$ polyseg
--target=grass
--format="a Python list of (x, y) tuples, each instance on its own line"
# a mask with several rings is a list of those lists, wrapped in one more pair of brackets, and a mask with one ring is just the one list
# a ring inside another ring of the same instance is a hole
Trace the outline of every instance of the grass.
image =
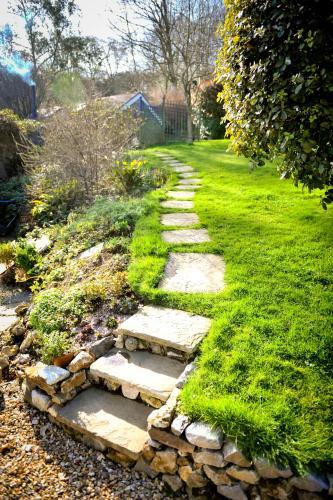
[[(310, 194), (294, 187), (289, 181), (280, 181), (273, 164), (250, 173), (246, 160), (228, 152), (228, 141), (210, 141), (157, 148), (194, 167), (202, 178), (202, 187), (195, 195), (195, 209), (203, 226), (208, 229), (212, 242), (198, 245), (169, 245), (161, 240), (160, 213), (171, 211), (160, 208), (159, 201), (165, 198), (165, 192), (175, 180), (175, 175), (166, 187), (149, 194), (150, 210), (137, 224), (131, 247), (132, 260), (128, 275), (131, 285), (146, 301), (203, 314), (213, 319), (213, 325), (202, 345), (197, 370), (182, 390), (181, 409), (192, 417), (222, 428), (229, 437), (236, 440), (249, 456), (262, 456), (282, 464), (288, 463), (299, 472), (306, 466), (326, 470), (333, 459), (332, 416), (333, 403), (332, 364), (333, 261), (332, 242), (333, 207), (326, 212), (319, 206), (319, 192)], [(162, 291), (157, 289), (170, 249), (178, 251), (210, 252), (222, 255), (226, 263), (226, 288), (219, 294), (188, 294)], [(153, 148), (146, 152), (148, 159), (153, 160)]]

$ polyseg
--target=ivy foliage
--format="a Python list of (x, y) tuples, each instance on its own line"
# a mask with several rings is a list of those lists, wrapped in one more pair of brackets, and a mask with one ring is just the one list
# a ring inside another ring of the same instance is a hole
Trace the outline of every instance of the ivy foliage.
[(332, 2), (317, 0), (311, 2), (282, 0), (225, 0), (227, 11), (225, 23), (220, 29), (223, 44), (217, 59), (217, 77), (223, 88), (220, 95), (226, 114), (227, 122), (227, 134), (232, 140), (234, 150), (250, 158), (251, 167), (262, 166), (267, 159), (277, 159), (280, 173), (283, 178), (292, 178), (295, 185), (301, 184), (311, 190), (317, 188), (326, 190), (321, 202), (324, 208), (333, 201), (333, 147), (331, 137), (333, 122), (333, 73), (332, 58), (333, 36), (333, 15)]
[(216, 106), (218, 96), (222, 90), (222, 86), (219, 84), (213, 84), (205, 87), (200, 94), (199, 101), (202, 123), (208, 137), (212, 139), (217, 139), (224, 138), (225, 135), (224, 112), (223, 106)]

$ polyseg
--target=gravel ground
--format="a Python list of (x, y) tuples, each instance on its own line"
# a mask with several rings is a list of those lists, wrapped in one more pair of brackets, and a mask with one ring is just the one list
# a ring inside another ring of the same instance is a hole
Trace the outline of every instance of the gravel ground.
[(17, 379), (0, 383), (0, 499), (51, 499), (60, 498), (64, 499), (87, 498), (110, 499), (142, 499), (159, 500), (171, 497), (159, 479), (152, 480), (141, 474), (121, 467), (105, 458), (103, 454), (71, 439), (60, 428), (50, 423), (46, 416), (26, 404), (23, 400)]

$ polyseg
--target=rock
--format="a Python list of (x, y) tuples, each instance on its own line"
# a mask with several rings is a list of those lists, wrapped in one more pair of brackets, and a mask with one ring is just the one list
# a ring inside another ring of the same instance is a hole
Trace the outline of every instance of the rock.
[(89, 354), (95, 358), (96, 359), (102, 356), (109, 351), (113, 347), (114, 343), (115, 342), (113, 337), (112, 336), (108, 336), (90, 345), (88, 349)]
[(147, 443), (150, 446), (155, 449), (161, 449), (162, 446), (161, 443), (158, 442), (150, 438), (148, 438)]
[(111, 449), (107, 454), (107, 457), (114, 462), (118, 463), (125, 467), (127, 467), (133, 465), (135, 461), (130, 457), (116, 450)]
[(123, 349), (124, 347), (124, 339), (123, 335), (121, 335), (119, 334), (116, 338), (115, 343), (115, 347), (118, 349)]
[(201, 470), (194, 470), (189, 465), (185, 466), (179, 467), (179, 472), (178, 470), (179, 475), (184, 482), (191, 488), (200, 488), (206, 486), (207, 482), (207, 480), (203, 474)]
[(193, 454), (193, 458), (195, 462), (220, 468), (225, 467), (226, 463), (224, 460), (223, 454), (222, 453), (217, 451), (217, 452), (212, 451), (203, 449), (203, 450), (197, 452)]
[(150, 348), (151, 346), (151, 352), (154, 354), (159, 355), (163, 355), (163, 349), (161, 345), (155, 343), (151, 343)]
[(196, 368), (195, 362), (191, 362), (193, 363), (188, 364), (183, 372), (178, 379), (176, 385), (176, 387), (180, 389), (183, 387), (189, 376)]
[(162, 231), (161, 235), (163, 240), (168, 243), (178, 244), (194, 244), (199, 243), (210, 242), (211, 240), (207, 230), (205, 229), (175, 229), (177, 230)]
[(151, 462), (155, 455), (155, 451), (154, 448), (147, 443), (146, 443), (142, 451), (142, 457), (149, 463)]
[(84, 370), (81, 371), (76, 373), (70, 378), (61, 384), (61, 392), (64, 393), (68, 393), (72, 391), (74, 389), (81, 386), (85, 381), (86, 379), (86, 374)]
[(167, 449), (163, 451), (158, 451), (150, 464), (152, 469), (158, 472), (173, 474), (177, 471), (177, 454), (175, 450)]
[(50, 386), (54, 385), (64, 380), (70, 376), (70, 372), (62, 368), (51, 365), (45, 365), (41, 363), (37, 363), (34, 367), (30, 367), (26, 369), (26, 376), (32, 381), (39, 385), (40, 382)]
[(77, 258), (80, 259), (84, 259), (92, 257), (94, 257), (100, 254), (103, 249), (104, 245), (104, 243), (102, 242), (80, 253)]
[(208, 425), (204, 423), (198, 422), (194, 422), (187, 427), (185, 431), (186, 439), (192, 444), (199, 447), (211, 449), (219, 449), (222, 447), (223, 439), (223, 435), (221, 430), (214, 430)]
[(83, 369), (87, 368), (93, 363), (95, 359), (92, 355), (87, 352), (83, 351), (80, 351), (74, 358), (70, 363), (68, 366), (68, 370), (73, 373), (77, 372)]
[(247, 468), (243, 468), (236, 466), (231, 466), (226, 470), (228, 475), (232, 477), (241, 481), (243, 481), (250, 484), (256, 484), (259, 480), (260, 479), (258, 475), (255, 471), (246, 469)]
[(32, 238), (28, 239), (28, 243), (34, 247), (37, 252), (41, 254), (45, 252), (50, 246), (51, 245), (51, 241), (49, 237), (45, 234), (35, 239)]
[(179, 456), (177, 459), (177, 464), (180, 466), (191, 465), (191, 461), (185, 456)]
[(137, 339), (133, 337), (127, 337), (125, 341), (125, 347), (128, 351), (132, 352), (137, 350), (138, 348), (138, 339)]
[(182, 361), (184, 360), (184, 355), (179, 351), (177, 352), (173, 350), (168, 350), (166, 356), (167, 354), (167, 357), (175, 360)]
[(119, 383), (106, 380), (104, 380), (104, 382), (108, 390), (112, 392), (116, 391), (122, 386)]
[(150, 437), (155, 440), (170, 447), (175, 448), (185, 453), (192, 453), (194, 450), (194, 446), (182, 439), (168, 432), (152, 427), (148, 432)]
[(219, 485), (217, 489), (218, 493), (223, 496), (229, 499), (234, 500), (247, 500), (247, 497), (240, 485), (229, 486), (225, 485)]
[(0, 316), (0, 333), (5, 331), (10, 328), (17, 323), (17, 317), (16, 315), (12, 315), (2, 314), (2, 310)]
[(142, 401), (151, 406), (158, 409), (163, 405), (163, 402), (160, 400), (150, 395), (143, 392), (140, 392), (140, 396), (142, 400)]
[(2, 355), (1, 357), (0, 355), (0, 381), (3, 379), (5, 371), (9, 366), (9, 360), (7, 356)]
[(5, 356), (9, 358), (16, 356), (19, 351), (19, 347), (16, 345), (8, 345), (3, 347), (0, 353), (0, 357), (3, 356)]
[(51, 404), (51, 398), (37, 389), (35, 389), (31, 391), (31, 395), (30, 400), (31, 400), (31, 404), (38, 409), (43, 412), (47, 411)]
[(177, 436), (180, 436), (186, 428), (190, 423), (190, 421), (189, 417), (182, 415), (178, 415), (173, 421), (171, 425), (171, 432)]
[(158, 474), (158, 472), (152, 469), (146, 461), (141, 457), (140, 457), (138, 461), (136, 463), (134, 467), (134, 470), (138, 472), (142, 472), (146, 474), (151, 478), (155, 478)]
[(309, 473), (301, 477), (293, 477), (290, 481), (289, 485), (298, 489), (303, 490), (310, 492), (320, 492), (328, 489), (328, 483), (322, 478), (313, 474)]
[(25, 303), (23, 303), (16, 306), (15, 311), (15, 313), (19, 316), (23, 316), (25, 315), (29, 308), (29, 304)]
[(163, 214), (161, 217), (161, 224), (165, 226), (177, 226), (181, 227), (194, 225), (200, 223), (198, 215), (194, 213), (188, 213), (177, 212), (175, 213)]
[(139, 391), (137, 387), (133, 385), (127, 384), (122, 384), (122, 393), (124, 397), (134, 400), (138, 397), (139, 393)]
[(223, 453), (225, 461), (230, 462), (241, 467), (249, 467), (251, 466), (251, 462), (246, 459), (242, 453), (237, 447), (235, 443), (229, 441), (227, 442), (226, 442), (223, 448)]
[(254, 464), (259, 476), (265, 479), (273, 479), (281, 477), (282, 478), (288, 478), (293, 475), (292, 471), (288, 468), (280, 468), (275, 465), (270, 463), (266, 460), (262, 458), (254, 459)]
[(177, 475), (163, 474), (162, 479), (170, 488), (174, 493), (178, 491), (183, 487), (183, 483), (179, 476)]
[(329, 483), (329, 495), (332, 496), (333, 496), (333, 474), (328, 474), (327, 476)]
[(53, 396), (52, 397), (52, 402), (62, 406), (67, 402), (73, 399), (76, 395), (76, 391), (74, 389), (73, 391), (65, 393), (58, 393)]
[(171, 424), (174, 414), (177, 402), (177, 400), (180, 390), (175, 388), (172, 392), (166, 404), (161, 407), (160, 409), (153, 411), (150, 415), (148, 419), (148, 424), (158, 428), (168, 428)]
[(36, 337), (36, 332), (32, 331), (28, 331), (28, 332), (20, 346), (19, 350), (21, 353), (25, 353), (28, 349), (29, 350), (32, 345), (33, 344)]
[(228, 476), (225, 470), (207, 465), (203, 465), (203, 469), (206, 475), (215, 485), (219, 485), (223, 484), (228, 485), (232, 485), (232, 481), (231, 480)]
[(24, 336), (26, 332), (26, 328), (20, 320), (14, 324), (10, 329), (11, 334), (16, 337), (20, 337)]

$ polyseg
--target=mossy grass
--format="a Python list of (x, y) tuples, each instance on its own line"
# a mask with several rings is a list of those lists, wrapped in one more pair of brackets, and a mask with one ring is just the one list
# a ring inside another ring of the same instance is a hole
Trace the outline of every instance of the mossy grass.
[[(229, 141), (201, 141), (192, 145), (180, 144), (146, 150), (147, 157), (151, 162), (155, 149), (169, 153), (180, 161), (193, 166), (202, 178), (202, 188), (196, 192), (194, 210), (199, 216), (202, 226), (208, 229), (212, 242), (198, 245), (170, 245), (161, 240), (161, 213), (179, 211), (160, 208), (160, 202), (178, 179), (173, 174), (165, 188), (148, 194), (150, 210), (137, 224), (131, 247), (132, 259), (128, 277), (133, 288), (148, 302), (202, 314), (213, 319), (212, 329), (202, 344), (197, 371), (190, 378), (181, 394), (181, 409), (192, 417), (222, 428), (229, 437), (238, 441), (249, 456), (263, 456), (282, 464), (287, 462), (299, 471), (308, 466), (326, 469), (333, 456), (332, 416), (333, 402), (332, 366), (333, 258), (333, 210), (322, 210), (318, 191), (309, 193), (293, 186), (290, 181), (280, 181), (274, 164), (250, 172), (247, 160), (228, 152)], [(226, 288), (219, 294), (191, 294), (167, 292), (156, 288), (163, 274), (168, 254), (171, 250), (177, 252), (206, 252), (222, 255), (226, 263)]]

